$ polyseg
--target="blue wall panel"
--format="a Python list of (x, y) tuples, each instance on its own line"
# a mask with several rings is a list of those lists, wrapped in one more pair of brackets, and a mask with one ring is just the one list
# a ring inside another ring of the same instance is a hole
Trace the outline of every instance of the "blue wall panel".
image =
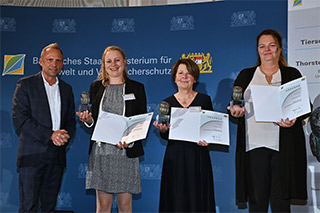
[[(239, 71), (245, 67), (253, 66), (257, 57), (255, 45), (257, 34), (267, 27), (277, 29), (286, 39), (287, 25), (287, 1), (227, 1), (221, 2), (163, 6), (121, 8), (42, 8), (1, 6), (0, 28), (1, 32), (1, 48), (0, 65), (3, 70), (5, 55), (26, 54), (23, 77), (39, 72), (41, 68), (37, 62), (42, 48), (51, 42), (58, 42), (63, 50), (66, 59), (61, 78), (73, 86), (76, 106), (80, 105), (80, 92), (89, 90), (90, 83), (96, 79), (100, 66), (99, 61), (105, 48), (110, 45), (118, 45), (127, 53), (130, 78), (145, 83), (149, 111), (157, 111), (160, 101), (176, 92), (176, 88), (171, 79), (170, 70), (176, 60), (187, 54), (210, 54), (212, 58), (210, 73), (201, 73), (196, 90), (211, 95), (215, 111), (225, 112), (231, 96), (233, 82)], [(1, 191), (0, 210), (4, 212), (16, 212), (19, 206), (18, 183), (15, 163), (18, 143), (18, 138), (13, 129), (11, 118), (11, 102), (17, 80), (23, 75), (5, 75), (0, 77), (1, 85), (1, 162), (0, 181)], [(79, 122), (77, 122), (77, 132), (67, 154), (68, 163), (58, 201), (57, 209), (72, 210), (76, 212), (95, 212), (95, 191), (85, 191), (85, 172), (87, 167), (89, 138), (88, 130)], [(134, 196), (133, 212), (156, 212), (158, 207), (161, 171), (166, 142), (160, 138), (158, 133), (152, 125), (144, 143), (145, 155), (140, 160), (142, 183), (142, 194)], [(235, 202), (235, 150), (236, 126), (230, 122), (230, 148), (213, 146), (210, 152), (213, 168), (217, 209), (221, 212), (231, 212), (238, 211)], [(209, 61), (203, 59), (203, 65)]]

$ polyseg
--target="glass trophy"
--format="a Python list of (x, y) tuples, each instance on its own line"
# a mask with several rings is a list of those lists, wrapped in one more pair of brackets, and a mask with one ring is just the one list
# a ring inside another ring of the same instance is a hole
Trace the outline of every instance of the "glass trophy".
[(90, 112), (91, 112), (91, 110), (90, 97), (88, 92), (82, 92), (81, 94), (81, 98), (80, 100), (81, 104), (79, 106), (79, 112), (83, 112), (87, 110)]
[(232, 101), (230, 101), (230, 105), (233, 109), (233, 106), (238, 105), (236, 106), (243, 107), (244, 105), (244, 100), (242, 98), (243, 89), (239, 86), (235, 86), (233, 89), (232, 97)]
[(156, 118), (156, 122), (159, 124), (163, 124), (167, 126), (169, 125), (170, 116), (169, 114), (169, 110), (170, 106), (168, 102), (164, 101), (163, 100), (160, 104), (158, 116), (157, 114)]

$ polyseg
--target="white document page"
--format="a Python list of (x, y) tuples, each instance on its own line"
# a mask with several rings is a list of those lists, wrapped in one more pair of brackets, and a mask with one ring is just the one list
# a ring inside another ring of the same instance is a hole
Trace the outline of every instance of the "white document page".
[(311, 112), (309, 97), (307, 82), (306, 77), (302, 77), (300, 78), (295, 80), (287, 83), (282, 86), (280, 86), (280, 102), (281, 110), (283, 113), (282, 118), (287, 118), (288, 116), (289, 120), (291, 120), (295, 118), (305, 114)]
[(188, 108), (180, 108), (172, 107), (171, 110), (171, 116), (170, 121), (171, 127), (169, 133), (169, 139), (181, 140), (197, 142), (199, 141), (199, 137), (200, 113), (197, 111), (193, 111)]
[(282, 113), (281, 113), (278, 93), (279, 89), (277, 86), (272, 86), (254, 85), (250, 85), (251, 92), (253, 104), (255, 119), (257, 121), (265, 121), (272, 122), (281, 120)]
[(128, 117), (106, 112), (100, 112), (93, 134), (91, 139), (97, 141), (113, 144), (117, 144), (121, 141), (124, 142), (129, 143), (146, 138), (152, 117), (153, 113), (147, 113), (139, 115)]
[(310, 112), (311, 110), (309, 102), (309, 96), (306, 77), (302, 77), (292, 81), (280, 86), (273, 86), (250, 85), (254, 110), (255, 117), (256, 121), (273, 122), (277, 122), (287, 118), (290, 120)]
[(146, 113), (148, 114), (144, 114), (133, 116), (128, 118), (126, 128), (124, 132), (124, 135), (121, 141), (123, 142), (130, 143), (139, 140), (145, 139), (147, 136), (148, 130), (152, 119), (153, 113)]
[(229, 118), (228, 114), (205, 110), (202, 110), (201, 116), (200, 133), (199, 139), (204, 140), (208, 143), (213, 143), (225, 145), (229, 145)]
[(196, 111), (189, 108), (179, 108), (171, 107), (171, 118), (170, 122), (171, 126), (169, 133), (169, 139), (175, 140), (179, 140), (198, 143), (200, 140), (204, 140), (208, 143), (213, 143), (225, 145), (229, 145), (229, 126), (228, 115), (222, 113), (204, 110), (200, 111)]

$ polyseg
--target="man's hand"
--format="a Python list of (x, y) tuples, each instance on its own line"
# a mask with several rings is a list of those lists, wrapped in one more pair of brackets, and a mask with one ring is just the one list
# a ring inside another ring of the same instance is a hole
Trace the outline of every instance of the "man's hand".
[(51, 137), (51, 141), (52, 140), (54, 145), (58, 146), (62, 146), (66, 144), (68, 141), (70, 137), (68, 134), (69, 133), (65, 130), (64, 129), (60, 130), (54, 131)]

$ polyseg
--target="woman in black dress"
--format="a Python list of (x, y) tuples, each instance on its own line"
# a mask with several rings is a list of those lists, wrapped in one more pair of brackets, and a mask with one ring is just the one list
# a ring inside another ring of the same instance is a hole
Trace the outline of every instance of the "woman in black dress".
[[(169, 140), (168, 138), (170, 125), (168, 126), (154, 122), (154, 126), (160, 130), (161, 137), (169, 141), (168, 143), (163, 163), (163, 169), (162, 173), (160, 197), (159, 212), (215, 212), (215, 205), (213, 181), (212, 168), (207, 142), (203, 140), (197, 143), (185, 141)], [(199, 77), (200, 72), (197, 64), (190, 59), (179, 59), (172, 68), (172, 77), (178, 87), (178, 92), (164, 100), (169, 103), (171, 112), (171, 107), (180, 107), (187, 108), (193, 106), (199, 106), (205, 110), (213, 110), (211, 98), (207, 95), (199, 93), (192, 89)]]

